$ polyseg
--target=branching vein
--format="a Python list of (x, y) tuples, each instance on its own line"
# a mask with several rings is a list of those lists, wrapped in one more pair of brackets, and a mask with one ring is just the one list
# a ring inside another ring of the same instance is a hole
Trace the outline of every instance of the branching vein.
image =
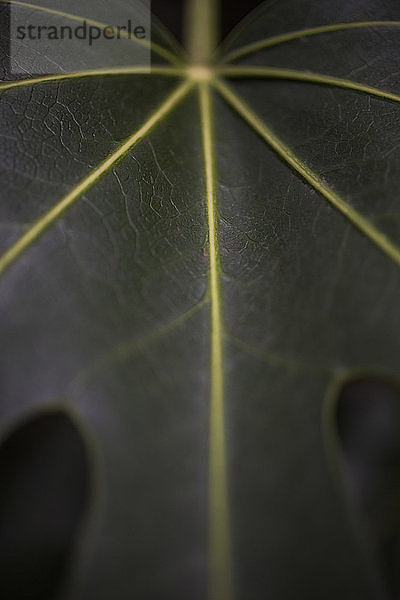
[(153, 114), (139, 130), (133, 134), (95, 169), (86, 177), (52, 208), (30, 227), (24, 235), (0, 257), (0, 276), (36, 241), (40, 238), (47, 229), (52, 225), (85, 193), (106, 173), (138, 142), (149, 133), (151, 129), (170, 113), (175, 107), (189, 92), (194, 85), (189, 81), (184, 81)]
[[(88, 24), (102, 29), (108, 25), (88, 18), (41, 6), (17, 0), (0, 0), (0, 3), (10, 4), (12, 5), (24, 7), (67, 19), (74, 21), (81, 22), (85, 20)], [(160, 45), (149, 41), (136, 38), (132, 39), (123, 29), (120, 32), (121, 37), (124, 37), (130, 41), (137, 44), (150, 49), (161, 57), (173, 64), (181, 64), (181, 60), (171, 52)]]
[(309, 372), (322, 372), (328, 374), (332, 373), (332, 369), (315, 366), (307, 363), (303, 361), (281, 355), (274, 352), (266, 351), (251, 344), (226, 332), (225, 336), (227, 340), (246, 353), (254, 357), (272, 367), (284, 368), (294, 370)]
[(129, 359), (143, 351), (152, 344), (162, 339), (184, 324), (201, 311), (209, 299), (207, 294), (204, 298), (189, 310), (167, 324), (160, 327), (148, 334), (138, 339), (119, 344), (103, 354), (92, 363), (80, 372), (69, 385), (70, 394), (79, 385), (91, 377), (110, 364), (119, 363)]
[(321, 194), (354, 225), (358, 229), (364, 234), (384, 253), (400, 266), (400, 249), (369, 221), (327, 186), (314, 171), (313, 171), (296, 156), (291, 149), (286, 146), (234, 91), (222, 81), (215, 81), (213, 84), (227, 102), (269, 145), (277, 154), (317, 191)]
[(29, 78), (20, 80), (3, 82), (0, 83), (0, 92), (11, 89), (29, 86), (60, 81), (94, 77), (105, 76), (140, 75), (154, 75), (170, 77), (178, 77), (184, 75), (184, 71), (179, 68), (160, 66), (152, 66), (150, 71), (148, 67), (136, 66), (130, 67), (122, 67), (99, 69), (67, 73), (59, 73), (61, 74)]
[(264, 78), (289, 80), (319, 84), (337, 87), (365, 93), (391, 101), (400, 102), (400, 96), (380, 89), (342, 78), (333, 77), (321, 74), (281, 68), (251, 66), (241, 67), (234, 66), (219, 69), (218, 73), (223, 76), (230, 78)]
[(332, 25), (328, 25), (300, 30), (295, 31), (271, 37), (255, 42), (233, 51), (228, 54), (223, 58), (222, 63), (224, 64), (238, 60), (267, 48), (279, 45), (297, 39), (326, 33), (342, 31), (354, 29), (381, 27), (400, 27), (400, 21), (365, 21), (361, 22), (340, 23)]

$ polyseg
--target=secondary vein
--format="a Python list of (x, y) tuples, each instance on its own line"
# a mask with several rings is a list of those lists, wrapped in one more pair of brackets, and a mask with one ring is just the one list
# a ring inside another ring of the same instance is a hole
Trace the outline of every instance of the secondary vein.
[(330, 76), (318, 73), (314, 73), (288, 69), (269, 67), (248, 66), (242, 67), (233, 66), (231, 67), (224, 67), (217, 70), (220, 75), (230, 78), (265, 78), (291, 80), (332, 86), (365, 93), (396, 102), (400, 102), (400, 96), (374, 87), (365, 85), (354, 81)]
[(164, 118), (172, 111), (175, 107), (190, 91), (193, 87), (193, 82), (186, 81), (177, 88), (151, 116), (140, 129), (133, 134), (98, 166), (53, 207), (33, 224), (24, 235), (19, 238), (0, 258), (0, 276), (36, 241), (40, 238), (47, 229), (52, 225), (85, 193), (106, 173), (138, 142), (142, 139)]
[(400, 21), (363, 21), (359, 22), (340, 23), (332, 25), (327, 25), (295, 31), (263, 39), (240, 48), (231, 52), (224, 57), (222, 61), (223, 64), (237, 60), (261, 50), (289, 42), (296, 39), (332, 32), (342, 31), (354, 29), (377, 27), (400, 27)]
[(57, 74), (39, 77), (36, 77), (13, 81), (9, 81), (0, 83), (0, 92), (11, 89), (59, 81), (91, 77), (106, 76), (137, 75), (154, 75), (170, 77), (175, 77), (184, 76), (184, 69), (162, 66), (152, 66), (152, 68), (140, 66), (134, 66), (132, 67), (122, 67), (98, 69)]
[(289, 357), (273, 352), (259, 348), (236, 336), (226, 333), (224, 337), (237, 347), (251, 356), (255, 357), (259, 360), (272, 367), (279, 368), (286, 368), (292, 370), (297, 370), (305, 372), (316, 372), (329, 375), (333, 372), (333, 368), (312, 365), (299, 359)]
[[(0, 3), (10, 4), (11, 5), (24, 7), (71, 20), (81, 22), (84, 20), (90, 25), (102, 28), (106, 27), (107, 25), (101, 22), (81, 16), (68, 13), (54, 9), (41, 6), (18, 0), (0, 0)], [(181, 60), (178, 57), (168, 50), (160, 45), (147, 40), (135, 39), (131, 39), (125, 30), (121, 30), (120, 35), (132, 42), (150, 49), (161, 57), (164, 58), (173, 64), (181, 64)]]
[(207, 200), (210, 265), (209, 279), (211, 316), (211, 383), (210, 416), (209, 495), (210, 566), (210, 598), (221, 600), (230, 600), (232, 596), (229, 518), (227, 484), (224, 397), (222, 307), (220, 285), (220, 263), (218, 237), (213, 130), (211, 102), (211, 90), (209, 82), (200, 82), (199, 86), (201, 121), (203, 142)]
[(69, 394), (77, 386), (96, 374), (100, 370), (112, 364), (121, 362), (130, 358), (149, 347), (149, 345), (157, 342), (194, 317), (205, 305), (209, 301), (208, 294), (204, 298), (187, 311), (168, 323), (163, 325), (140, 338), (125, 342), (113, 347), (110, 351), (105, 352), (89, 365), (79, 372), (68, 386)]
[(335, 192), (326, 185), (317, 174), (298, 158), (290, 148), (286, 146), (235, 92), (227, 85), (219, 80), (215, 80), (213, 84), (227, 102), (261, 137), (277, 154), (317, 191), (321, 194), (355, 226), (359, 230), (365, 235), (384, 253), (400, 266), (400, 250), (390, 239)]

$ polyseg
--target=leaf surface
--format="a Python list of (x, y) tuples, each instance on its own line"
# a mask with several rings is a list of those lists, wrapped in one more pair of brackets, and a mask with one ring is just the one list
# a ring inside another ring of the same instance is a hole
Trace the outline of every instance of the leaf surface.
[[(217, 599), (374, 598), (383, 585), (373, 565), (373, 549), (331, 460), (341, 453), (330, 443), (333, 424), (322, 419), (341, 382), (358, 371), (396, 379), (400, 340), (398, 312), (400, 251), (398, 162), (400, 13), (397, 2), (296, 1), (266, 2), (214, 53), (216, 22), (211, 2), (189, 2), (189, 59), (154, 53), (152, 74), (132, 72), (84, 73), (0, 84), (1, 136), (1, 215), (0, 302), (2, 318), (1, 402), (3, 428), (9, 427), (29, 412), (60, 405), (76, 412), (93, 437), (93, 465), (97, 476), (90, 518), (80, 538), (68, 598), (213, 598)], [(160, 29), (153, 39), (173, 54), (178, 49)]]

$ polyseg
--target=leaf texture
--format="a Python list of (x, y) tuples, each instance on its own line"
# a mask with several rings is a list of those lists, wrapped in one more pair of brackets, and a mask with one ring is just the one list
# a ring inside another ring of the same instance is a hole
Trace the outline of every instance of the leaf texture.
[(343, 482), (339, 450), (330, 443), (333, 424), (325, 419), (327, 408), (342, 382), (360, 372), (396, 380), (399, 371), (400, 327), (398, 316), (400, 241), (398, 198), (400, 9), (396, 1), (292, 0), (264, 2), (215, 52), (216, 14), (212, 2), (189, 1), (187, 54), (155, 23), (152, 73), (144, 74), (137, 68), (70, 74), (0, 82), (2, 200), (0, 204), (1, 411), (4, 430), (32, 412), (63, 406), (77, 415), (93, 439), (93, 466), (96, 476), (91, 515), (80, 538), (66, 592), (68, 599), (173, 599), (372, 599), (387, 591), (374, 561), (374, 550)]

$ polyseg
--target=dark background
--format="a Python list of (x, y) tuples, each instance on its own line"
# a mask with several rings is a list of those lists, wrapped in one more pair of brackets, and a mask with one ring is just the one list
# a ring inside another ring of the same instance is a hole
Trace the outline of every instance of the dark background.
[[(180, 42), (183, 43), (182, 35), (185, 0), (152, 0), (152, 13), (156, 15), (159, 19)], [(220, 13), (221, 31), (220, 40), (227, 36), (235, 25), (237, 25), (248, 13), (263, 2), (260, 0), (222, 0)]]

